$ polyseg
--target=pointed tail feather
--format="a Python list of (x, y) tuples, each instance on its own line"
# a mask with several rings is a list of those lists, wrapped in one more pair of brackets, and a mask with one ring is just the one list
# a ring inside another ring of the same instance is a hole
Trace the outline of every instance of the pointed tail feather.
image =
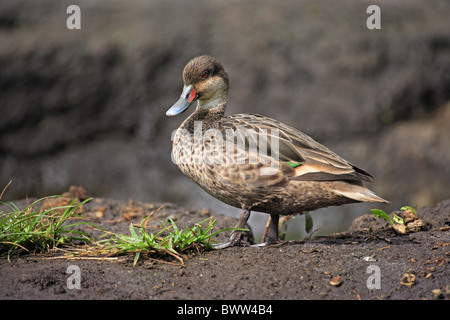
[(381, 202), (388, 203), (390, 202), (380, 197), (370, 190), (362, 186), (351, 184), (347, 184), (341, 188), (334, 190), (337, 193), (348, 198), (356, 200), (362, 202)]

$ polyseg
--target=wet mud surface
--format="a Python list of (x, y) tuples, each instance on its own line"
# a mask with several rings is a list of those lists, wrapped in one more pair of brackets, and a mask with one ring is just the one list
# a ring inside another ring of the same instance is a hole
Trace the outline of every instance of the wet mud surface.
[[(5, 258), (0, 258), (0, 299), (176, 299), (232, 299), (284, 300), (289, 299), (450, 299), (450, 199), (432, 206), (419, 209), (418, 214), (426, 224), (422, 231), (401, 235), (395, 234), (388, 224), (367, 216), (357, 218), (351, 228), (351, 232), (287, 242), (281, 245), (263, 248), (247, 246), (230, 248), (222, 250), (192, 252), (185, 255), (182, 265), (171, 259), (172, 264), (157, 262), (143, 256), (133, 268), (133, 255), (115, 257), (110, 260), (80, 259), (70, 260), (62, 257), (61, 250), (48, 253), (14, 255), (9, 263)], [(233, 227), (237, 220), (215, 212), (187, 210), (172, 204), (148, 204), (95, 198), (85, 205), (83, 215), (95, 218), (95, 223), (113, 232), (128, 233), (129, 223), (139, 223), (142, 218), (163, 205), (151, 218), (156, 223), (171, 218), (176, 220), (177, 226), (190, 226), (212, 215), (216, 219), (218, 228)], [(72, 265), (79, 267), (81, 279), (81, 289), (69, 288), (67, 268)], [(218, 240), (226, 239), (224, 233)]]

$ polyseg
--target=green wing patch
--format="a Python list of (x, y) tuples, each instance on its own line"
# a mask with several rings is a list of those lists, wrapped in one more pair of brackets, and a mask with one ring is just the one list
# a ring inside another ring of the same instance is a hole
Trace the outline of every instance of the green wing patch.
[(294, 168), (298, 167), (302, 165), (301, 163), (293, 162), (287, 162), (287, 165), (292, 166), (290, 167)]

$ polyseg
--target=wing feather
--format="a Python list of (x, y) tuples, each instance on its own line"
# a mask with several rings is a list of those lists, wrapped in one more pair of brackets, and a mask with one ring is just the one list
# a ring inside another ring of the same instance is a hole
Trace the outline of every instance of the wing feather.
[[(218, 125), (223, 132), (227, 129), (231, 129), (240, 133), (240, 135), (250, 129), (253, 135), (245, 135), (246, 138), (240, 137), (248, 143), (256, 144), (258, 150), (265, 150), (272, 160), (279, 160), (280, 164), (280, 169), (272, 174), (273, 181), (279, 183), (284, 180), (282, 176), (288, 179), (295, 180), (322, 181), (350, 180), (355, 181), (365, 181), (374, 182), (373, 176), (363, 170), (356, 167), (307, 135), (296, 129), (273, 119), (255, 114), (239, 114), (222, 118)], [(263, 178), (270, 181), (269, 175)]]

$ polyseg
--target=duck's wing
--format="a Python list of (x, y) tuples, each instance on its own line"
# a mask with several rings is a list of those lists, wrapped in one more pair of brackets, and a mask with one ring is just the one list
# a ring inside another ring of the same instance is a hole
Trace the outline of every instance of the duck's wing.
[[(266, 150), (271, 162), (278, 160), (280, 167), (279, 174), (290, 180), (317, 181), (326, 181), (349, 180), (357, 182), (365, 181), (374, 182), (374, 177), (368, 173), (345, 160), (301, 131), (273, 119), (255, 114), (239, 114), (225, 117), (221, 121), (221, 127), (244, 133), (245, 137), (243, 139), (248, 143), (257, 144), (259, 153)], [(250, 135), (245, 133), (251, 131)]]

